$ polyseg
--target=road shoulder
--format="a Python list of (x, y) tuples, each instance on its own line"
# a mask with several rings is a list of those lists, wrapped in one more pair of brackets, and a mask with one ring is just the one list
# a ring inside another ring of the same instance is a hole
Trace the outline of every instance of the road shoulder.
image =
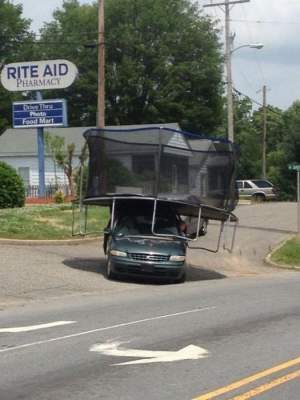
[(278, 268), (292, 270), (299, 270), (300, 272), (300, 266), (295, 265), (291, 265), (279, 263), (274, 262), (272, 259), (272, 255), (278, 250), (282, 247), (290, 240), (294, 237), (294, 235), (290, 235), (290, 236), (273, 248), (271, 252), (265, 257), (264, 262), (268, 265)]

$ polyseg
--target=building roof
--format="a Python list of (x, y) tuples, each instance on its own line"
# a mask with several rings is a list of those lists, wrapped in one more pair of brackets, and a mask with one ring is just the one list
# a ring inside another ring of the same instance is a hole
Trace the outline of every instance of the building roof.
[[(32, 128), (16, 129), (9, 128), (0, 137), (0, 157), (37, 156), (37, 130)], [(75, 154), (79, 156), (82, 146), (84, 145), (85, 141), (83, 134), (86, 130), (96, 128), (94, 127), (70, 127), (68, 128), (45, 128), (44, 131), (57, 136), (64, 137), (66, 145), (73, 143), (75, 144)], [(108, 129), (134, 129), (160, 126), (172, 129), (179, 130), (180, 128), (177, 123), (169, 123), (165, 124), (151, 124), (133, 125), (111, 126), (105, 127)]]

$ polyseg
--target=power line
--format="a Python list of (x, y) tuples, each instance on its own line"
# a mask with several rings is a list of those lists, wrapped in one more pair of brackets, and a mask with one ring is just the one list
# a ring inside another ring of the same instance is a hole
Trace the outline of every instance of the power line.
[(243, 23), (245, 22), (259, 24), (279, 24), (296, 25), (300, 25), (300, 21), (288, 21), (270, 20), (257, 20), (239, 19), (231, 19), (232, 22), (239, 22)]
[(248, 95), (243, 93), (239, 90), (238, 90), (235, 88), (233, 88), (233, 90), (235, 93), (248, 99), (253, 103), (260, 106), (261, 108), (263, 105), (263, 104), (252, 98)]
[[(254, 59), (257, 66), (257, 67), (262, 79), (262, 82), (265, 82), (265, 75), (263, 70), (262, 65), (255, 51), (254, 55)], [(255, 40), (253, 40), (253, 36), (252, 31), (248, 23), (246, 22), (247, 27), (249, 35), (250, 41), (251, 43), (255, 42)], [(243, 11), (245, 18), (246, 16), (246, 11), (244, 5), (242, 5), (242, 11)], [(245, 20), (247, 20), (246, 17)]]
[[(233, 91), (239, 95), (244, 97), (248, 99), (253, 103), (260, 106), (261, 107), (263, 107), (263, 104), (252, 98), (249, 95), (245, 94), (239, 90), (238, 90), (235, 88), (233, 88)], [(282, 116), (282, 113), (277, 111), (269, 107), (273, 107), (269, 105), (267, 107), (269, 111), (270, 111), (278, 115)]]

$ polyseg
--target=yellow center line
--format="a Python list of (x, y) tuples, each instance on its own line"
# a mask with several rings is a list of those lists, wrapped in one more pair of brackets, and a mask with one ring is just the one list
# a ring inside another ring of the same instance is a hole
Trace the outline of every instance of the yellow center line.
[(239, 395), (229, 400), (246, 400), (258, 395), (271, 389), (275, 387), (285, 383), (296, 378), (300, 377), (300, 370), (294, 372), (267, 383), (262, 385), (247, 392), (241, 395)]
[(255, 381), (270, 375), (285, 369), (289, 368), (298, 364), (300, 364), (300, 357), (297, 358), (278, 365), (269, 369), (264, 370), (255, 374), (240, 380), (232, 383), (231, 384), (218, 389), (195, 398), (192, 400), (209, 400), (221, 395), (227, 393), (244, 386)]

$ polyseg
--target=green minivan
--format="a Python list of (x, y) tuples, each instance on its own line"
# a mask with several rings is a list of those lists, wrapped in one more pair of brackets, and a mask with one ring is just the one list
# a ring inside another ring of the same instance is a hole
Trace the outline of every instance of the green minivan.
[(151, 208), (137, 207), (133, 206), (125, 211), (119, 212), (112, 229), (107, 229), (105, 233), (106, 237), (104, 248), (107, 258), (106, 272), (108, 280), (123, 275), (134, 276), (153, 277), (176, 282), (184, 282), (186, 273), (186, 267), (185, 263), (186, 257), (187, 242), (185, 236), (180, 230), (180, 218), (170, 209), (166, 207), (160, 207), (156, 216), (155, 225), (155, 230), (156, 234), (152, 234), (152, 212)]

